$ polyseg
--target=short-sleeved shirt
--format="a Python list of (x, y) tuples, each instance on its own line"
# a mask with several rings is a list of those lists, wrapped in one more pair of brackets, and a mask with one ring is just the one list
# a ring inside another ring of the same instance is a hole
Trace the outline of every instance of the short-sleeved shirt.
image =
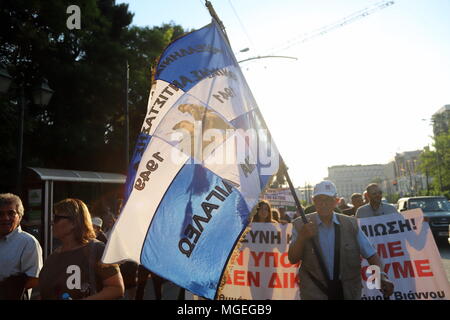
[[(89, 247), (89, 244), (71, 251), (61, 252), (56, 251), (48, 257), (41, 271), (39, 279), (39, 289), (42, 300), (56, 300), (63, 299), (66, 294), (73, 300), (85, 298), (100, 290), (102, 281), (111, 277), (119, 273), (119, 267), (115, 264), (107, 265), (101, 263), (101, 259), (105, 246), (101, 241), (95, 241), (93, 246)], [(93, 278), (95, 278), (95, 283), (91, 283)], [(90, 259), (95, 259), (91, 264)], [(93, 272), (94, 277), (92, 277), (90, 272)]]
[[(332, 217), (333, 225), (327, 226), (323, 223), (318, 215), (316, 217), (316, 223), (318, 227), (318, 237), (320, 246), (323, 256), (325, 265), (327, 269), (330, 280), (333, 278), (334, 264), (334, 253), (335, 231), (334, 224), (339, 224), (340, 224), (335, 212)], [(358, 226), (357, 240), (360, 248), (360, 255), (367, 259), (376, 254), (376, 251), (366, 236)], [(295, 227), (292, 230), (292, 234), (291, 243), (295, 242), (298, 236), (298, 232)]]
[(383, 203), (381, 203), (378, 209), (374, 210), (370, 203), (358, 208), (358, 209), (355, 216), (357, 218), (365, 218), (389, 214), (398, 213), (397, 209), (393, 206), (389, 204)]
[(43, 264), (42, 257), (42, 249), (37, 239), (30, 234), (22, 230), (19, 225), (14, 231), (2, 238), (0, 238), (0, 282), (13, 275), (17, 275), (23, 273), (32, 278), (38, 278), (41, 269)]

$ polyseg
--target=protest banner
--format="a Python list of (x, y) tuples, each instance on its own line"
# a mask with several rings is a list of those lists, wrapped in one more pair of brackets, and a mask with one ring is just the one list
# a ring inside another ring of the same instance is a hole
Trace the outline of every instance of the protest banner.
[[(397, 214), (393, 214), (367, 218), (363, 218), (358, 220), (361, 229), (367, 236), (377, 250), (378, 254), (384, 263), (384, 270), (380, 270), (386, 273), (395, 286), (394, 293), (389, 299), (394, 300), (425, 300), (429, 299), (446, 300), (450, 299), (450, 286), (443, 267), (439, 252), (433, 237), (428, 223), (423, 221), (423, 213), (421, 209), (415, 209)], [(366, 274), (368, 266), (367, 261), (363, 260), (361, 273), (363, 284), (362, 300), (383, 300), (382, 295), (378, 289), (369, 289), (367, 280), (371, 283), (372, 276)]]
[(265, 200), (270, 202), (272, 206), (277, 207), (295, 206), (295, 202), (290, 189), (286, 188), (270, 188), (265, 191), (265, 192), (261, 194), (261, 200)]
[(219, 291), (217, 299), (222, 300), (263, 300), (267, 299), (276, 300), (288, 300), (299, 299), (298, 278), (298, 264), (293, 265), (289, 263), (288, 256), (288, 252), (289, 244), (292, 232), (292, 224), (264, 223), (252, 223), (245, 237), (241, 242), (242, 246), (236, 259), (233, 265), (228, 268), (228, 272), (225, 276), (226, 281), (224, 286)]

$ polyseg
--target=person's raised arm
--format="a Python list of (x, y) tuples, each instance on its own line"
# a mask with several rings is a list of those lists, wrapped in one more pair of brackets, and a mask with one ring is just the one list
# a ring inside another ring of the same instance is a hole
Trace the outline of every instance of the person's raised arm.
[(302, 259), (303, 255), (304, 247), (306, 242), (317, 234), (317, 226), (310, 221), (306, 224), (302, 224), (299, 228), (294, 222), (293, 226), (296, 230), (298, 234), (296, 238), (291, 243), (289, 247), (288, 254), (288, 258), (291, 264), (296, 264)]

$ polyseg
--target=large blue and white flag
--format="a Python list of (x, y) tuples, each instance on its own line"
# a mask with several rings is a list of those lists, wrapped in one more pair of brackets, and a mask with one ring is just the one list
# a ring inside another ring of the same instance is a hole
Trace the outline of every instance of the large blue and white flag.
[(155, 273), (202, 297), (214, 299), (228, 261), (237, 241), (249, 222), (250, 214), (257, 203), (260, 194), (279, 167), (279, 155), (267, 131), (262, 124), (258, 108), (228, 43), (215, 21), (208, 25), (188, 34), (171, 43), (161, 55), (154, 76), (147, 112), (130, 166), (127, 179), (124, 205), (109, 240), (103, 258), (103, 263), (113, 263), (128, 260), (136, 261)]

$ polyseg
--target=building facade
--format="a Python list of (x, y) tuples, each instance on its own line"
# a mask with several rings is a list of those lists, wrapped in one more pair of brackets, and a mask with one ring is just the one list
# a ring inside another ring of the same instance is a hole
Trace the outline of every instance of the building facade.
[(363, 193), (368, 184), (373, 183), (377, 183), (381, 184), (386, 178), (386, 165), (380, 164), (373, 164), (369, 165), (347, 165), (333, 166), (328, 168), (328, 175), (327, 180), (330, 180), (337, 186), (338, 196), (343, 197), (348, 201), (353, 193)]
[(427, 190), (431, 182), (430, 178), (418, 171), (419, 163), (422, 150), (409, 151), (396, 154), (393, 160), (386, 164), (358, 165), (347, 165), (333, 166), (328, 168), (328, 176), (326, 179), (333, 181), (337, 188), (339, 197), (344, 197), (348, 202), (353, 193), (363, 193), (369, 183), (377, 183), (383, 191), (385, 196), (397, 194), (400, 196), (416, 196), (423, 190)]

